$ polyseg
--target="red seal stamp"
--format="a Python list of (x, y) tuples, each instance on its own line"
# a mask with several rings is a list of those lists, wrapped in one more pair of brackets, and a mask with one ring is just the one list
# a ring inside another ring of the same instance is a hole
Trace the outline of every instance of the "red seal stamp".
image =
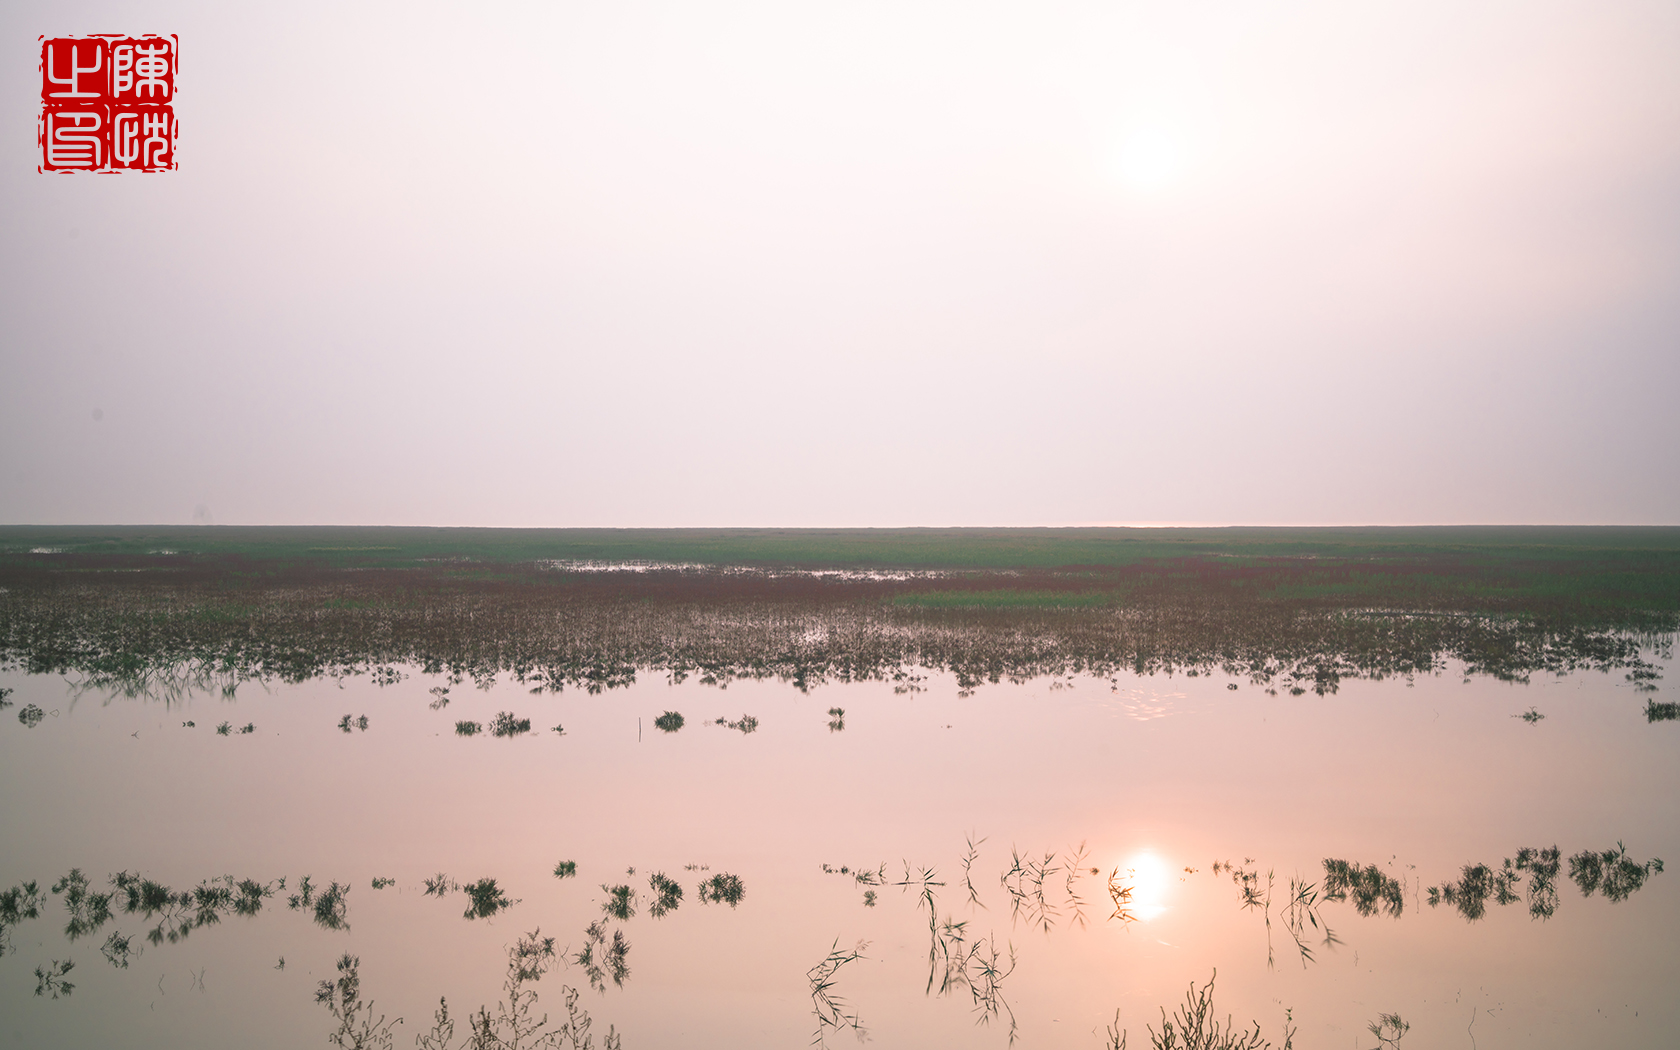
[(41, 108), (38, 126), (39, 172), (175, 171), (178, 128), (174, 106), (179, 66), (179, 45), (177, 36), (94, 34), (78, 37), (40, 38)]

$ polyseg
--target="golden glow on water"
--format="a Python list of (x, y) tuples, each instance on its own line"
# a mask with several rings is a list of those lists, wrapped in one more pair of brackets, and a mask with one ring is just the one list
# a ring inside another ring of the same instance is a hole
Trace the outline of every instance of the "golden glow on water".
[(1150, 921), (1167, 911), (1173, 886), (1172, 868), (1153, 851), (1146, 849), (1133, 854), (1119, 865), (1121, 881), (1132, 888), (1130, 913), (1141, 921)]

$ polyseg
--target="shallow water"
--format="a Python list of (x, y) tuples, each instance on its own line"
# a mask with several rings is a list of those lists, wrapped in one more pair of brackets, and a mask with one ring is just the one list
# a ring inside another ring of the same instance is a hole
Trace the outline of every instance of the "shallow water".
[[(892, 682), (827, 685), (805, 694), (777, 681), (669, 685), (658, 678), (601, 694), (533, 695), (505, 680), (488, 690), (408, 671), (395, 685), (358, 678), (195, 695), (180, 703), (80, 694), (62, 678), (5, 675), (14, 692), (0, 722), (0, 888), (36, 879), (46, 900), (40, 918), (18, 922), (0, 966), (0, 1046), (319, 1046), (335, 1023), (313, 995), (345, 951), (359, 958), (362, 993), (398, 1025), (394, 1045), (411, 1047), (443, 995), (458, 1018), (499, 996), (510, 946), (536, 927), (575, 957), (596, 919), (629, 941), (628, 978), (596, 992), (576, 961), (537, 981), (538, 1012), (561, 1013), (563, 984), (581, 988), (599, 1040), (612, 1024), (628, 1047), (778, 1047), (851, 1043), (852, 1029), (818, 1028), (810, 973), (835, 949), (862, 955), (834, 970), (831, 991), (880, 1047), (997, 1046), (1029, 1046), (1105, 1047), (1115, 1018), (1137, 1048), (1186, 993), (1217, 970), (1214, 1007), (1281, 1044), (1287, 1010), (1298, 1047), (1369, 1047), (1378, 1015), (1397, 1012), (1411, 1025), (1402, 1046), (1672, 1046), (1680, 1021), (1670, 979), (1680, 968), (1678, 873), (1655, 874), (1624, 902), (1583, 896), (1566, 875), (1570, 855), (1625, 844), (1631, 859), (1680, 858), (1678, 722), (1646, 723), (1645, 698), (1620, 677), (1590, 672), (1518, 685), (1459, 675), (1343, 684), (1334, 696), (1276, 694), (1219, 676), (1043, 679), (960, 694), (954, 679), (929, 675), (919, 692), (895, 692)], [(115, 872), (135, 872), (182, 891), (221, 875), (287, 884), (253, 917), (230, 914), (174, 943), (145, 944), (149, 921), (120, 911), (98, 931), (68, 943), (64, 902), (49, 885), (75, 867), (101, 892)], [(1556, 844), (1564, 857), (1555, 916), (1532, 920), (1524, 903), (1494, 904), (1480, 922), (1427, 902), (1428, 888), (1459, 879), (1461, 868)], [(1376, 865), (1404, 885), (1402, 915), (1359, 916), (1351, 903), (1319, 900), (1314, 913), (1342, 943), (1307, 925), (1308, 962), (1287, 929), (1290, 878), (1322, 886), (1326, 857)], [(962, 953), (984, 940), (1005, 967), (996, 1013), (975, 1005), (976, 968), (941, 996), (951, 921), (961, 923)], [(345, 930), (328, 930), (285, 903), (303, 876), (348, 886)], [(465, 919), (466, 893), (424, 894), (424, 880), (444, 872), (459, 885), (491, 877), (517, 904), (488, 919)], [(458, 720), (490, 724), (502, 710), (532, 721), (533, 732), (510, 738), (457, 735)], [(36, 996), (36, 968), (73, 959), (69, 997)], [(701, 880), (734, 873), (745, 891), (737, 906), (696, 899)], [(685, 887), (679, 907), (653, 918), (648, 880), (661, 872)], [(144, 949), (124, 970), (108, 964), (98, 949), (113, 928)], [(634, 917), (608, 918), (604, 884), (638, 891)], [(1240, 884), (1217, 860), (1251, 872), (1270, 906), (1244, 907)], [(1111, 919), (1110, 875), (1131, 892), (1132, 922)], [(1017, 857), (1054, 871), (1006, 878)], [(686, 716), (678, 733), (653, 727), (667, 709)], [(16, 715), (33, 702), (46, 716), (30, 729)], [(757, 718), (751, 734), (714, 723)], [(1010, 885), (1031, 899), (1012, 909)]]

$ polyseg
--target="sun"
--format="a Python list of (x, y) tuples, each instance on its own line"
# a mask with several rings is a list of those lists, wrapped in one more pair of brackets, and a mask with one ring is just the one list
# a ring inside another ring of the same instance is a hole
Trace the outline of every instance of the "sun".
[(1188, 157), (1183, 140), (1173, 129), (1163, 124), (1151, 123), (1135, 127), (1121, 139), (1113, 151), (1110, 164), (1113, 174), (1126, 186), (1134, 191), (1153, 192), (1163, 190), (1181, 179)]

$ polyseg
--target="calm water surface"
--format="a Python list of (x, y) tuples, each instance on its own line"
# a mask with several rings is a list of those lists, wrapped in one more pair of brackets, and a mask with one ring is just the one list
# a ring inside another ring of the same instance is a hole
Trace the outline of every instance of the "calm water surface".
[[(1217, 970), (1214, 1005), (1279, 1044), (1290, 1015), (1297, 1047), (1368, 1047), (1379, 1015), (1397, 1012), (1411, 1026), (1402, 1046), (1526, 1047), (1671, 1046), (1680, 1040), (1680, 873), (1655, 874), (1625, 901), (1583, 896), (1566, 872), (1570, 855), (1625, 846), (1630, 860), (1679, 859), (1680, 722), (1647, 723), (1644, 700), (1619, 676), (1589, 673), (1517, 685), (1458, 676), (1343, 684), (1336, 696), (1278, 694), (1220, 677), (1075, 678), (983, 687), (968, 697), (938, 675), (903, 693), (887, 682), (824, 686), (806, 694), (779, 682), (670, 685), (656, 678), (602, 694), (532, 695), (505, 680), (487, 691), (409, 670), (393, 685), (362, 678), (200, 693), (169, 702), (77, 692), (65, 679), (14, 674), (0, 729), (0, 887), (38, 881), (42, 916), (15, 924), (0, 966), (0, 1045), (24, 1047), (298, 1047), (322, 1045), (335, 1023), (314, 992), (346, 951), (358, 958), (362, 994), (393, 1020), (394, 1046), (413, 1046), (443, 995), (458, 1018), (500, 996), (510, 946), (538, 927), (566, 957), (536, 984), (538, 1013), (561, 1014), (564, 985), (580, 988), (599, 1043), (611, 1024), (627, 1048), (849, 1045), (853, 1029), (818, 1025), (811, 983), (832, 951), (860, 956), (831, 970), (827, 991), (878, 1047), (1106, 1047), (1116, 1016), (1132, 1047), (1149, 1046), (1146, 1028)], [(152, 921), (120, 910), (96, 932), (67, 941), (65, 897), (49, 887), (75, 867), (101, 892), (124, 870), (183, 891), (225, 874), (276, 888), (254, 917), (228, 913), (175, 942), (145, 943)], [(1531, 919), (1525, 898), (1474, 921), (1427, 896), (1470, 866), (1556, 845), (1563, 856), (1555, 915)], [(1374, 866), (1403, 885), (1401, 915), (1359, 916), (1352, 903), (1322, 900), (1326, 857)], [(628, 942), (624, 983), (593, 989), (578, 955), (594, 922)], [(465, 891), (426, 895), (424, 881), (443, 873), (456, 886), (491, 877), (515, 904), (489, 918), (464, 919)], [(307, 874), (313, 887), (346, 886), (344, 929), (327, 929), (286, 903)], [(1292, 877), (1322, 894), (1304, 930), (1308, 962), (1288, 929)], [(503, 710), (532, 721), (530, 734), (458, 736), (458, 720), (490, 724)], [(656, 919), (648, 880), (659, 872), (684, 887), (680, 904)], [(699, 884), (723, 873), (740, 878), (740, 901), (702, 903)], [(35, 971), (69, 960), (73, 992), (55, 1001)], [(142, 950), (119, 969), (99, 950), (114, 929)], [(612, 885), (636, 890), (634, 916), (614, 919), (603, 910)], [(1129, 892), (1130, 921), (1115, 919), (1110, 880)], [(995, 952), (1002, 979), (988, 985), (973, 961)], [(665, 710), (686, 716), (678, 733), (654, 728)], [(16, 717), (30, 703), (45, 716), (31, 729)], [(751, 734), (714, 723), (753, 717)]]

